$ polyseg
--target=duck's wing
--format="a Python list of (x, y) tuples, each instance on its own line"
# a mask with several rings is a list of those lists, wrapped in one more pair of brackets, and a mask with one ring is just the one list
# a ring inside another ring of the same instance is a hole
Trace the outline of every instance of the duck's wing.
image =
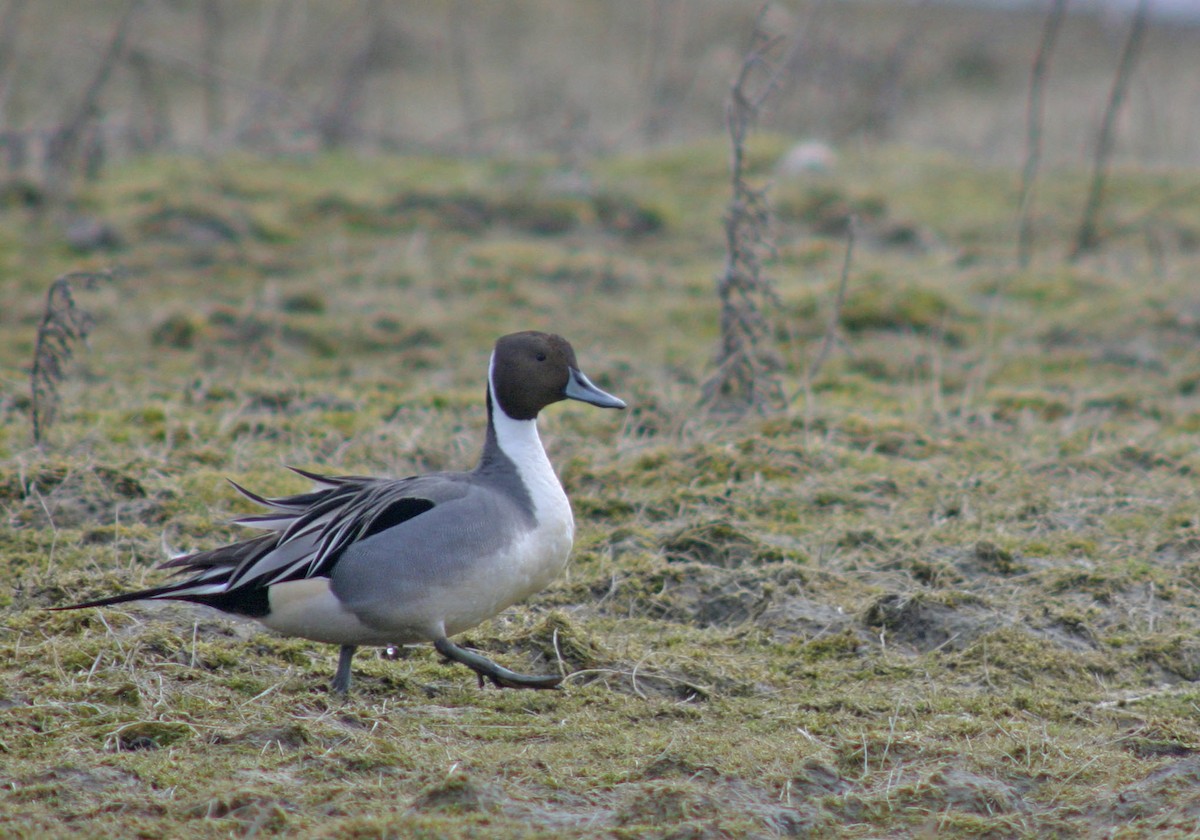
[(320, 486), (311, 492), (276, 498), (265, 497), (233, 484), (238, 491), (270, 512), (238, 518), (235, 522), (270, 532), (256, 538), (171, 559), (159, 566), (190, 577), (167, 585), (94, 600), (57, 609), (102, 606), (142, 599), (171, 599), (205, 603), (234, 613), (261, 615), (268, 587), (282, 582), (329, 576), (342, 554), (352, 544), (414, 518), (466, 492), (457, 481), (447, 480), (447, 475), (386, 479), (351, 476), (325, 476), (294, 470)]

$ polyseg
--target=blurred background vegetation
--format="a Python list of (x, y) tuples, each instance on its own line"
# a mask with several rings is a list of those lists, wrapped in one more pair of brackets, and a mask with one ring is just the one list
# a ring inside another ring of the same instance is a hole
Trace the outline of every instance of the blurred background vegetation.
[[(344, 2), (192, 0), (6, 0), (0, 8), (0, 170), (9, 181), (54, 182), (57, 169), (97, 176), (107, 162), (147, 151), (218, 155), (234, 149), (292, 155), (330, 149), (461, 155), (552, 155), (567, 162), (683, 142), (720, 131), (729, 86), (740, 65), (759, 4), (722, 0), (582, 1), (565, 8), (547, 0), (504, 0), (480, 4), (456, 0), (348, 0)], [(1020, 166), (1025, 146), (1025, 112), (1031, 67), (1049, 2), (1008, 9), (953, 6), (930, 2), (797, 2), (769, 6), (766, 28), (790, 38), (783, 92), (761, 122), (770, 130), (836, 144), (889, 142), (919, 146), (1006, 167)], [(1160, 20), (1150, 5), (1150, 24), (1118, 127), (1114, 161), (1152, 166), (1192, 165), (1200, 154), (1200, 28), (1176, 17)], [(1129, 22), (1129, 12), (1072, 7), (1056, 44), (1046, 92), (1045, 164), (1082, 165), (1089, 159)]]

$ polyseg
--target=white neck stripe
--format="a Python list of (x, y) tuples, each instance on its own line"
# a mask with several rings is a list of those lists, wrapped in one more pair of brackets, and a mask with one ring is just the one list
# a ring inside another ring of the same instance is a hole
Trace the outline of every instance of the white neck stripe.
[(494, 366), (495, 356), (494, 351), (489, 366), (489, 388), (493, 411), (492, 421), (497, 443), (501, 449), (517, 467), (519, 472), (525, 473), (522, 466), (544, 460), (549, 468), (549, 462), (537, 431), (536, 418), (529, 420), (516, 420), (509, 416), (498, 399), (494, 382)]
[(570, 518), (569, 505), (540, 439), (536, 418), (528, 420), (517, 420), (507, 414), (497, 398), (492, 376), (494, 365), (494, 354), (489, 367), (489, 392), (492, 398), (492, 424), (497, 446), (513, 464), (522, 483), (529, 493), (534, 506), (534, 517), (540, 522), (559, 517)]

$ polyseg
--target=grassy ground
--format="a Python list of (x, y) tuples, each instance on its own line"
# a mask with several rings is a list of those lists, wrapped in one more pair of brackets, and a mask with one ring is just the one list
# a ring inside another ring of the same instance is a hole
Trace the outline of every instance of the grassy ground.
[[(1199, 214), (1193, 202), (1138, 216), (1156, 195), (1196, 177), (1120, 174), (1110, 192), (1110, 222), (1138, 221), (1076, 266), (1062, 261), (1079, 202), (1080, 178), (1065, 172), (1039, 193), (1040, 249), (1033, 270), (1013, 271), (1014, 182), (1006, 174), (890, 148), (843, 159), (839, 177), (776, 185), (780, 341), (789, 408), (732, 422), (705, 417), (694, 405), (717, 338), (713, 278), (721, 266), (725, 149), (719, 141), (594, 165), (595, 197), (552, 193), (553, 171), (535, 164), (323, 157), (295, 162), (153, 160), (119, 169), (85, 197), (79, 212), (110, 223), (123, 244), (116, 252), (74, 253), (62, 243), (57, 218), (11, 202), (0, 211), (4, 306), (0, 312), (0, 554), (8, 583), (0, 597), (0, 811), (6, 836), (848, 836), (1194, 836), (1199, 812), (1200, 528), (1195, 473), (1200, 467)], [(223, 478), (272, 494), (305, 488), (283, 464), (333, 472), (395, 474), (471, 466), (481, 437), (483, 368), (494, 337), (517, 328), (551, 328), (572, 338), (588, 375), (632, 404), (624, 417), (568, 405), (547, 410), (542, 431), (577, 511), (578, 537), (570, 572), (540, 596), (468, 634), (469, 641), (518, 670), (579, 671), (559, 693), (478, 690), (466, 669), (441, 663), (429, 648), (357, 657), (355, 692), (344, 703), (326, 694), (337, 651), (173, 604), (49, 614), (43, 608), (157, 582), (164, 547), (199, 549), (236, 536), (227, 518), (246, 509)], [(91, 342), (71, 368), (46, 447), (31, 448), (26, 374), (47, 284), (61, 271), (119, 265), (123, 275), (77, 301), (98, 318)], [(835, 353), (814, 382), (803, 376), (825, 329), (843, 252), (835, 221), (850, 207), (865, 219)], [(761, 137), (753, 152), (760, 177), (786, 144)]]

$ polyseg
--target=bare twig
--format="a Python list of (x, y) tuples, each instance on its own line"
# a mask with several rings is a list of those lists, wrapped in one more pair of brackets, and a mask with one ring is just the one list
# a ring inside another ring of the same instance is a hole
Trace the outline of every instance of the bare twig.
[(249, 94), (252, 100), (251, 113), (239, 119), (239, 123), (244, 122), (248, 124), (260, 119), (263, 110), (273, 108), (288, 111), (296, 122), (308, 127), (309, 103), (296, 94), (289, 92), (288, 87), (294, 84), (294, 79), (273, 85), (266, 75), (260, 74), (254, 78), (239, 74), (219, 65), (209, 67), (190, 58), (156, 47), (140, 44), (135, 48), (129, 50), (129, 61), (145, 61), (154, 72), (174, 72), (190, 76), (202, 84), (209, 84), (212, 76), (212, 83)]
[(920, 0), (914, 7), (910, 20), (878, 68), (866, 112), (862, 117), (862, 130), (882, 139), (890, 135), (903, 106), (904, 80), (909, 68), (918, 52), (920, 37), (925, 33), (922, 10), (931, 0)]
[(359, 47), (348, 59), (326, 103), (320, 108), (314, 121), (323, 146), (330, 148), (344, 145), (359, 135), (363, 101), (369, 79), (382, 63), (386, 33), (386, 8), (382, 0), (367, 0), (363, 30), (364, 36)]
[(28, 0), (10, 0), (0, 18), (0, 127), (7, 122), (4, 112), (11, 89), (10, 80), (10, 71), (13, 66), (20, 30), (20, 19)]
[(465, 0), (456, 0), (449, 8), (448, 32), (449, 50), (462, 118), (462, 135), (466, 151), (470, 156), (480, 151), (481, 129), (483, 125), (478, 86), (469, 41), (467, 26), (472, 17), (471, 4)]
[(289, 14), (293, 7), (289, 0), (274, 0), (274, 5), (269, 16), (264, 16), (263, 46), (258, 60), (252, 94), (243, 112), (235, 122), (233, 134), (235, 138), (241, 138), (262, 124), (265, 113), (269, 108), (276, 96), (271, 90), (273, 83), (278, 77), (276, 71), (281, 61), (282, 48), (289, 25)]
[(65, 378), (65, 367), (73, 355), (76, 344), (85, 341), (95, 324), (93, 315), (76, 305), (73, 294), (73, 283), (85, 289), (94, 289), (100, 282), (112, 279), (109, 272), (74, 273), (61, 276), (52, 283), (47, 294), (45, 310), (37, 333), (31, 377), (32, 408), (31, 413), (33, 439), (35, 444), (40, 445), (46, 432), (54, 421), (58, 404), (58, 386)]
[(841, 314), (847, 291), (850, 268), (856, 236), (857, 222), (856, 216), (852, 215), (847, 219), (847, 237), (845, 254), (839, 283), (823, 340), (813, 361), (806, 373), (806, 379), (810, 382), (816, 378), (839, 338), (839, 330)]
[(1032, 254), (1032, 225), (1031, 212), (1034, 187), (1040, 163), (1042, 148), (1042, 129), (1044, 113), (1044, 95), (1050, 60), (1065, 13), (1068, 0), (1051, 0), (1050, 9), (1046, 18), (1031, 74), (1026, 113), (1027, 132), (1024, 163), (1018, 209), (1018, 264), (1023, 269), (1029, 266)]
[(644, 112), (638, 122), (643, 142), (649, 144), (661, 140), (668, 128), (672, 112), (678, 109), (691, 82), (695, 67), (694, 63), (685, 60), (682, 54), (685, 40), (682, 35), (689, 11), (684, 0), (655, 0), (647, 5), (649, 15), (647, 60), (643, 75), (642, 87), (646, 92)]
[(214, 71), (219, 63), (219, 53), (225, 31), (225, 18), (219, 0), (202, 0), (200, 11), (202, 20), (203, 38), (202, 54), (204, 109), (207, 137), (210, 141), (221, 133), (224, 127), (225, 119), (224, 106), (219, 76)]
[(128, 51), (127, 63), (134, 79), (138, 107), (132, 111), (128, 140), (137, 148), (147, 150), (158, 149), (168, 144), (172, 135), (170, 119), (169, 98), (163, 84), (163, 73), (156, 72), (150, 57), (143, 50), (135, 48)]
[(721, 344), (716, 361), (717, 369), (703, 387), (703, 402), (721, 410), (739, 412), (752, 408), (760, 410), (783, 401), (782, 391), (774, 372), (781, 366), (777, 355), (768, 345), (772, 333), (764, 312), (765, 307), (778, 305), (778, 298), (770, 281), (762, 273), (764, 257), (772, 251), (768, 238), (770, 215), (765, 188), (754, 188), (746, 179), (746, 140), (750, 129), (768, 98), (778, 90), (786, 61), (774, 64), (771, 60), (782, 40), (765, 32), (762, 27), (763, 12), (759, 12), (750, 44), (726, 106), (726, 120), (731, 142), (731, 179), (732, 195), (725, 220), (726, 263), (718, 282), (718, 295), (721, 305)]
[(1134, 12), (1130, 29), (1122, 51), (1097, 140), (1091, 184), (1075, 244), (1069, 256), (1070, 260), (1075, 261), (1085, 253), (1095, 250), (1099, 243), (1097, 220), (1105, 189), (1117, 115), (1123, 103), (1133, 69), (1143, 42), (1149, 15), (1149, 0), (1139, 0)]
[(115, 27), (103, 57), (92, 79), (74, 110), (70, 113), (57, 133), (56, 148), (47, 173), (51, 181), (66, 175), (77, 162), (85, 128), (96, 118), (99, 110), (99, 99), (114, 70), (124, 57), (128, 38), (133, 23), (145, 0), (129, 0), (124, 13)]

